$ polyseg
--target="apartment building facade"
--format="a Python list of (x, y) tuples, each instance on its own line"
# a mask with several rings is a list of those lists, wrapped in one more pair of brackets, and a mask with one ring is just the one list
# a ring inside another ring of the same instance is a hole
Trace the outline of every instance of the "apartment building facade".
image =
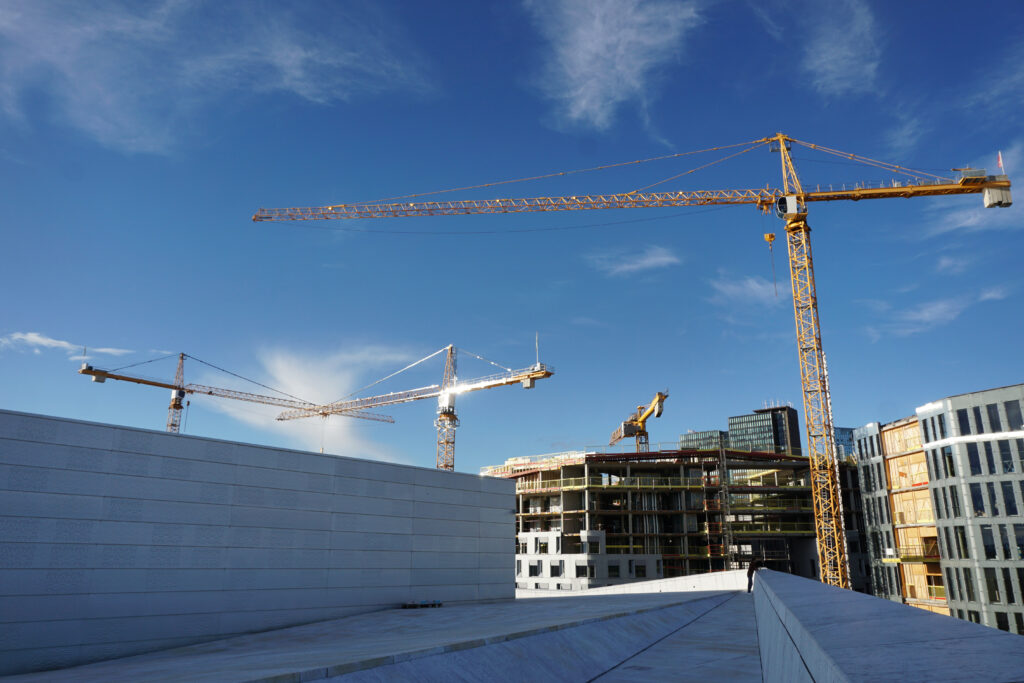
[[(942, 398), (917, 408), (913, 417), (886, 425), (871, 424), (855, 431), (862, 482), (868, 481), (874, 490), (864, 492), (875, 594), (934, 609), (942, 602), (949, 615), (1024, 635), (1024, 409), (1024, 384)], [(892, 545), (875, 543), (876, 534), (891, 533)], [(896, 567), (895, 586), (891, 574), (881, 575), (878, 569)]]

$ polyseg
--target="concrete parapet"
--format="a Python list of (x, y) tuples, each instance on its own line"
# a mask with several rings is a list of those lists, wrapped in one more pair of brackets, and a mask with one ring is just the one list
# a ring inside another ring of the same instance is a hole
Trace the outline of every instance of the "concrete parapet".
[(764, 681), (863, 681), (896, 680), (903, 682), (956, 680), (991, 683), (1019, 681), (1024, 670), (1024, 637), (869, 596), (828, 586), (818, 582), (769, 570), (760, 570), (755, 579), (755, 611)]
[(514, 597), (514, 482), (451, 472), (76, 421), (0, 410), (0, 675), (62, 667), (394, 607), (402, 603), (439, 600), (447, 604)]
[(746, 569), (710, 573), (644, 581), (637, 581), (611, 586), (598, 587), (572, 593), (564, 591), (550, 590), (516, 589), (516, 598), (569, 597), (573, 595), (583, 595), (587, 596), (615, 594), (668, 593), (696, 591), (729, 591), (746, 589)]

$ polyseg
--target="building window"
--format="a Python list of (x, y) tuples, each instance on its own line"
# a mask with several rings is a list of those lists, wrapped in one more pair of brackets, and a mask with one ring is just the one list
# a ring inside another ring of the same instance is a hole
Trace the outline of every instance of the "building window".
[(992, 443), (987, 441), (983, 443), (985, 452), (987, 464), (988, 464), (989, 474), (996, 474), (996, 468), (994, 459), (993, 454)]
[(980, 406), (974, 406), (972, 410), (974, 416), (974, 420), (977, 434), (981, 434), (985, 433)]
[(619, 563), (610, 563), (608, 566), (608, 578), (620, 578), (620, 567)]
[(1004, 501), (1006, 508), (1006, 512), (1007, 516), (1016, 516), (1018, 513), (1018, 509), (1015, 497), (1013, 486), (1011, 481), (1000, 481)]
[(999, 525), (1000, 537), (1003, 553), (1003, 559), (1012, 560), (1012, 556), (1008, 534), (1008, 530), (1007, 525)]
[(540, 554), (548, 554), (548, 542), (545, 541), (543, 542), (538, 541), (537, 548), (538, 546), (537, 553)]
[(958, 557), (956, 550), (952, 542), (952, 537), (950, 527), (946, 527), (943, 529), (945, 536), (948, 558), (950, 559)]
[(935, 512), (936, 517), (940, 519), (942, 518), (942, 507), (940, 504), (940, 497), (939, 489), (932, 489), (933, 501), (933, 508)]
[(949, 492), (951, 501), (952, 512), (954, 517), (958, 517), (962, 516), (957, 487), (954, 485), (949, 488)]
[(1010, 473), (1014, 472), (1014, 465), (1009, 440), (1001, 440), (997, 442), (1003, 473)]
[(949, 501), (947, 495), (947, 490), (944, 488), (942, 488), (943, 507), (944, 507), (946, 519), (950, 517), (950, 510)]
[(1015, 604), (1015, 595), (1013, 590), (1011, 573), (1009, 568), (1003, 568), (1002, 570), (1004, 587), (1006, 594), (1006, 602), (1009, 604)]
[(955, 532), (957, 543), (957, 547), (958, 557), (962, 559), (970, 559), (970, 556), (967, 544), (965, 529), (962, 525), (955, 527)]
[[(1024, 635), (1024, 613), (1017, 612), (1014, 616), (1015, 616), (1015, 620), (1018, 634)], [(1021, 588), (1024, 590), (1024, 587)]]
[[(953, 571), (956, 575), (958, 592), (962, 601), (967, 599), (964, 592), (963, 585), (961, 578), (961, 572), (958, 568)], [(962, 620), (962, 611), (960, 617)]]
[(930, 438), (929, 431), (928, 423), (926, 419), (921, 419), (920, 423), (924, 436), (923, 443), (929, 443), (934, 439)]
[(941, 472), (939, 468), (938, 451), (934, 449), (930, 451), (931, 455), (932, 465), (932, 479), (937, 479), (941, 478)]
[(946, 576), (946, 582), (948, 587), (949, 595), (950, 600), (956, 600), (955, 588), (953, 576), (953, 570), (950, 568), (946, 568), (945, 572)]
[(979, 612), (972, 610), (968, 610), (967, 613), (968, 620), (979, 625), (980, 621), (980, 616)]
[(550, 577), (561, 577), (563, 574), (563, 565), (564, 567), (562, 560), (557, 562), (550, 562)]
[[(1016, 551), (1016, 555), (1013, 559), (1019, 560), (1024, 559), (1024, 524), (1014, 524), (1014, 530)], [(1021, 573), (1021, 589), (1023, 595), (1024, 593), (1024, 573)], [(1023, 567), (1020, 571), (1024, 572), (1024, 568)]]
[(1000, 516), (1000, 510), (996, 494), (995, 484), (992, 482), (987, 482), (987, 488), (990, 506), (990, 511), (992, 516)]
[(635, 568), (635, 576), (638, 578), (646, 578), (646, 570), (647, 568), (646, 563), (638, 563)]
[(516, 560), (516, 574), (517, 576), (521, 576), (522, 570), (522, 561), (520, 560)]
[(987, 404), (986, 409), (990, 427), (992, 432), (998, 432), (1002, 431), (997, 404), (993, 403), (994, 404)]
[(991, 525), (981, 525), (980, 527), (986, 559), (997, 559), (997, 552)]
[(1001, 601), (996, 571), (994, 568), (984, 568), (984, 573), (987, 590), (987, 595), (989, 603), (997, 603)]
[(995, 612), (996, 622), (997, 628), (1001, 629), (999, 630), (1009, 631), (1009, 626), (1007, 613), (1003, 612)]
[(541, 572), (542, 562), (538, 561), (529, 564), (528, 571), (530, 577), (536, 577), (541, 576)]
[(939, 435), (941, 440), (946, 438), (946, 430), (944, 416), (942, 413), (937, 416), (938, 421)]
[[(972, 573), (970, 568), (964, 568), (964, 582), (967, 590), (968, 602), (975, 602), (976, 598), (973, 580)], [(975, 620), (976, 624), (977, 620)]]
[(1024, 428), (1024, 418), (1021, 411), (1020, 402), (1016, 400), (1004, 402), (1004, 407), (1007, 417), (1008, 424), (1007, 427), (1009, 431), (1016, 431)]
[(978, 447), (976, 443), (968, 443), (966, 446), (968, 456), (970, 471), (971, 475), (982, 475), (982, 470), (979, 455)]
[(1018, 455), (1021, 465), (1021, 469), (1024, 470), (1024, 439), (1015, 439), (1015, 443), (1017, 448)]
[(985, 513), (984, 502), (982, 492), (981, 485), (977, 483), (970, 484), (970, 488), (974, 513), (975, 517), (984, 517)]
[(968, 418), (968, 414), (966, 409), (959, 409), (957, 412), (957, 416), (959, 427), (960, 435), (970, 435), (971, 433)]
[(956, 476), (955, 462), (952, 453), (952, 448), (949, 446), (944, 446), (942, 449), (944, 476), (949, 477)]
[(600, 554), (600, 542), (588, 542), (588, 554)]

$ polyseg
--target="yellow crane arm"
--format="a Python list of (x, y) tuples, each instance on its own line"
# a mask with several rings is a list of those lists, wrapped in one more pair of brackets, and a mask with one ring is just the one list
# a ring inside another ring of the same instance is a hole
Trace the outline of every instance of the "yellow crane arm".
[(277, 416), (276, 420), (285, 420), (309, 417), (316, 415), (349, 414), (349, 411), (397, 404), (441, 396), (443, 394), (456, 395), (505, 385), (520, 384), (527, 388), (531, 388), (536, 380), (550, 377), (554, 370), (542, 363), (538, 363), (528, 368), (459, 382), (445, 389), (438, 385), (432, 385), (421, 388), (317, 406), (308, 407), (284, 412)]
[[(109, 379), (168, 389), (175, 391), (181, 391), (187, 394), (200, 394), (295, 409), (316, 407), (314, 403), (293, 399), (262, 395), (196, 384), (179, 385), (160, 381), (109, 372), (85, 364), (78, 370), (79, 374), (92, 376), (92, 381), (102, 383)], [(395, 422), (390, 416), (374, 414), (354, 409), (347, 411), (339, 411), (351, 417), (376, 421)]]
[[(756, 205), (763, 211), (770, 211), (787, 192), (776, 188), (753, 189), (680, 191), (644, 193), (640, 192), (594, 195), (394, 203), (335, 205), (319, 207), (259, 209), (253, 217), (253, 221), (323, 220), (448, 215), (488, 214), (634, 208), (671, 207), (718, 205)], [(983, 193), (986, 189), (1009, 190), (1011, 182), (1003, 176), (965, 176), (956, 181), (931, 184), (895, 184), (879, 187), (858, 186), (849, 188), (817, 189), (796, 195), (800, 202), (894, 198)]]

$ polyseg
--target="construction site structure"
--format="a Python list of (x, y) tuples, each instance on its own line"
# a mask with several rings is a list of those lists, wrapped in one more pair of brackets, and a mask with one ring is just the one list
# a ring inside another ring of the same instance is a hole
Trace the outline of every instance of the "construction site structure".
[[(813, 202), (969, 194), (982, 194), (985, 208), (1011, 206), (1010, 181), (1006, 175), (989, 175), (981, 169), (962, 169), (959, 178), (947, 178), (798, 140), (782, 133), (729, 147), (750, 145), (727, 159), (765, 145), (779, 154), (782, 171), (782, 188), (771, 188), (654, 192), (642, 190), (613, 194), (471, 200), (407, 202), (383, 201), (374, 203), (258, 210), (253, 221), (282, 221), (508, 213), (630, 208), (753, 204), (765, 212), (774, 209), (777, 216), (785, 221), (807, 442), (815, 521), (822, 582), (841, 587), (849, 587), (843, 516), (830, 405), (830, 390), (822, 343), (806, 205)], [(789, 151), (794, 144), (914, 178), (914, 182), (894, 181), (874, 188), (860, 183), (853, 187), (804, 189)]]
[[(513, 479), (516, 483), (516, 583), (520, 589), (577, 590), (634, 581), (744, 568), (756, 558), (769, 568), (815, 578), (819, 577), (808, 461), (799, 456), (728, 449), (721, 443), (717, 449), (661, 450), (644, 453), (607, 453), (583, 451), (509, 459), (502, 465), (481, 469), (483, 475)], [(859, 569), (863, 568), (859, 542), (855, 544)]]
[(662, 415), (664, 403), (668, 396), (667, 392), (658, 392), (647, 406), (638, 406), (635, 413), (626, 418), (611, 435), (609, 445), (614, 445), (623, 439), (632, 436), (636, 439), (637, 452), (649, 452), (649, 435), (646, 429), (646, 421), (652, 417), (658, 418)]
[[(181, 414), (184, 409), (186, 396), (192, 394), (211, 396), (299, 410), (313, 407), (317, 404), (299, 399), (263, 395), (197, 384), (184, 384), (184, 361), (188, 355), (179, 353), (175, 379), (171, 382), (167, 382), (102, 370), (83, 362), (78, 374), (91, 376), (93, 382), (105, 383), (108, 379), (167, 389), (171, 392), (166, 431), (179, 434), (181, 426)], [(391, 417), (368, 412), (360, 409), (354, 409), (341, 413), (350, 417), (385, 422), (395, 422)]]
[(325, 417), (337, 414), (347, 415), (358, 414), (367, 409), (393, 405), (427, 399), (437, 398), (438, 406), (435, 424), (438, 431), (436, 459), (436, 468), (446, 470), (454, 470), (455, 433), (459, 423), (455, 408), (455, 400), (458, 395), (475, 391), (518, 384), (527, 389), (533, 388), (538, 380), (554, 375), (554, 368), (538, 361), (528, 368), (519, 369), (503, 368), (503, 372), (468, 380), (459, 380), (457, 373), (457, 348), (451, 344), (407, 367), (418, 364), (441, 353), (445, 353), (445, 366), (441, 384), (374, 396), (340, 401), (322, 405), (309, 405), (286, 411), (277, 416), (276, 420), (288, 420), (318, 416)]

